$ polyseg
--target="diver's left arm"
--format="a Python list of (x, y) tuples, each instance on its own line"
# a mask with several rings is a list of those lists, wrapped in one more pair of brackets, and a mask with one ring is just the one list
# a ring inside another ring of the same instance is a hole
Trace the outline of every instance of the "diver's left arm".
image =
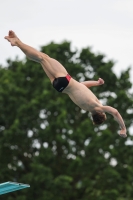
[(80, 82), (83, 84), (87, 87), (89, 88), (93, 86), (97, 86), (102, 85), (104, 84), (104, 80), (100, 78), (99, 77), (98, 81), (90, 81)]
[(122, 117), (118, 111), (118, 110), (110, 106), (102, 106), (102, 110), (103, 112), (107, 112), (107, 113), (111, 114), (118, 123), (121, 129), (119, 135), (122, 137), (127, 137), (126, 132), (126, 127)]

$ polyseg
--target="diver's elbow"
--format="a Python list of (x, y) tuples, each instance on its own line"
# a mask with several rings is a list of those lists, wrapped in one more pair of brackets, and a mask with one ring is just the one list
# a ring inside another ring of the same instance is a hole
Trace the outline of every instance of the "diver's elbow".
[(113, 111), (114, 116), (117, 116), (119, 113), (117, 109), (114, 109), (114, 113)]

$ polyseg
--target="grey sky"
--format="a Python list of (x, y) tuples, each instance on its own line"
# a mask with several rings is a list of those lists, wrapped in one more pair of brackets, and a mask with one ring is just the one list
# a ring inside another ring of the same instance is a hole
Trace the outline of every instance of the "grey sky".
[(38, 49), (41, 46), (47, 44), (52, 41), (59, 42), (66, 40), (71, 41), (73, 48), (77, 47), (79, 50), (83, 47), (92, 46), (92, 50), (95, 52), (100, 52), (106, 55), (108, 59), (112, 59), (116, 62), (114, 70), (117, 74), (124, 69), (131, 65), (132, 69), (131, 74), (133, 78), (133, 6), (133, 0), (61, 0), (11, 0), (2, 1), (0, 8), (0, 45), (1, 51), (0, 64), (5, 65), (6, 58), (10, 58), (14, 59), (18, 55), (20, 59), (24, 57), (23, 53), (16, 47), (13, 48), (3, 39), (10, 29), (15, 31), (19, 38), (24, 42)]

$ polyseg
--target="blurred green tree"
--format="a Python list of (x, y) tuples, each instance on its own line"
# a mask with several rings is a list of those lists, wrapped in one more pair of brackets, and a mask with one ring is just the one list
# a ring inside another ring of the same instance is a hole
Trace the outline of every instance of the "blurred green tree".
[(129, 142), (132, 143), (132, 137), (130, 128), (133, 122), (133, 94), (129, 91), (132, 86), (130, 79), (130, 68), (122, 72), (119, 78), (113, 71), (113, 67), (115, 63), (111, 60), (105, 61), (106, 57), (102, 54), (93, 53), (92, 49), (88, 47), (81, 50), (72, 51), (70, 42), (65, 41), (60, 44), (51, 43), (46, 46), (41, 47), (41, 51), (56, 59), (64, 65), (71, 76), (79, 81), (102, 78), (105, 80), (105, 84), (101, 86), (91, 88), (102, 103), (112, 106), (118, 109), (124, 119), (128, 131), (128, 135), (127, 139), (122, 138), (116, 133), (119, 129), (118, 125), (109, 114), (108, 119), (105, 124), (99, 127), (93, 125), (90, 119), (89, 113), (82, 110), (73, 103), (67, 95), (60, 94), (54, 90), (48, 79), (39, 64), (26, 59), (24, 61), (16, 60), (7, 60), (7, 67), (0, 67), (0, 181), (4, 182), (9, 180), (31, 184), (31, 188), (1, 196), (1, 200), (7, 199), (8, 200), (31, 200), (35, 199), (40, 200), (96, 200), (130, 200), (133, 196), (133, 192), (132, 188), (133, 184), (133, 170), (132, 172), (133, 161), (132, 157), (133, 149)]

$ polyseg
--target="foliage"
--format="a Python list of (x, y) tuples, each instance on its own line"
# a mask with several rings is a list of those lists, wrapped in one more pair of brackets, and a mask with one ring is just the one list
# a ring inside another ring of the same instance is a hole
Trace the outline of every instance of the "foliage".
[[(119, 129), (118, 125), (109, 114), (108, 119), (104, 125), (99, 127), (93, 125), (91, 121), (89, 113), (82, 110), (78, 107), (65, 95), (54, 90), (48, 79), (39, 64), (33, 62), (28, 60), (21, 61), (17, 60), (7, 60), (9, 66), (0, 68), (0, 161), (0, 181), (4, 182), (9, 180), (31, 184), (31, 188), (1, 196), (1, 200), (31, 200), (35, 199), (42, 200), (96, 200), (128, 200), (132, 199), (133, 193), (132, 187), (133, 183), (132, 159), (133, 149), (131, 145), (127, 145), (126, 141), (133, 139), (132, 135), (128, 132), (128, 139), (121, 138), (117, 133)], [(128, 91), (131, 87), (130, 76), (130, 68), (122, 72), (119, 78), (113, 71), (114, 62), (110, 60), (105, 62), (105, 56), (101, 54), (94, 54), (90, 48), (84, 48), (80, 52), (71, 50), (71, 44), (66, 41), (60, 44), (56, 44), (53, 42), (46, 46), (41, 47), (41, 51), (46, 53), (60, 62), (65, 66), (70, 75), (78, 81), (94, 79), (101, 77), (105, 80), (105, 84), (101, 86), (92, 88), (92, 90), (101, 101), (101, 102), (114, 107), (118, 109), (125, 121), (128, 131), (133, 121), (133, 95)]]

